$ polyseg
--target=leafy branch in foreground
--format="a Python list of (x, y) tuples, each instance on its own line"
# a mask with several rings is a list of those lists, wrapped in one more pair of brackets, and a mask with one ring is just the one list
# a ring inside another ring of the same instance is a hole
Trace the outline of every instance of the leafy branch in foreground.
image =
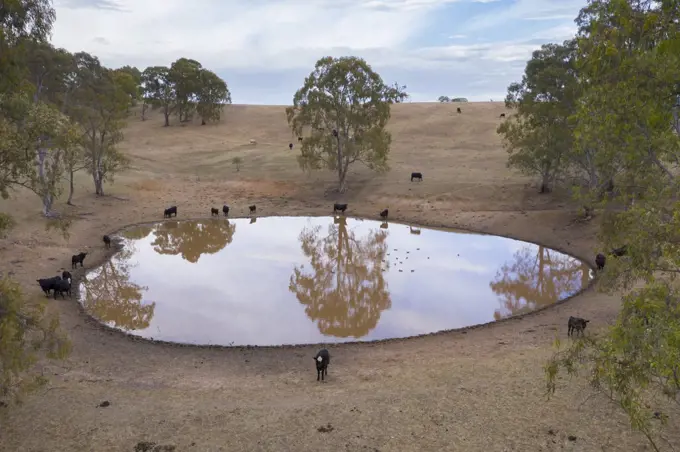
[[(599, 286), (601, 291), (621, 294), (622, 306), (614, 324), (604, 330), (600, 336), (577, 340), (565, 350), (559, 350), (545, 366), (548, 395), (555, 392), (560, 370), (572, 375), (583, 369), (589, 372), (591, 385), (618, 405), (627, 415), (633, 428), (643, 433), (655, 450), (660, 450), (660, 427), (665, 425), (665, 415), (653, 416), (652, 409), (663, 401), (680, 413), (680, 233), (680, 137), (674, 127), (673, 103), (680, 90), (677, 76), (680, 72), (680, 2), (632, 2), (591, 0), (579, 15), (578, 57), (577, 72), (584, 89), (573, 118), (576, 149), (590, 158), (594, 170), (615, 179), (618, 190), (600, 203), (605, 210), (598, 239), (605, 250), (626, 245), (627, 253), (619, 258), (608, 258)], [(657, 427), (650, 421), (656, 417), (664, 421)], [(590, 195), (594, 200), (598, 194), (591, 191)]]
[(59, 322), (57, 316), (46, 316), (46, 302), (33, 306), (25, 300), (18, 284), (7, 277), (0, 279), (0, 400), (11, 402), (21, 401), (21, 396), (45, 384), (46, 380), (42, 375), (29, 372), (42, 356), (51, 359), (62, 359), (70, 353), (71, 347), (70, 341), (59, 330)]

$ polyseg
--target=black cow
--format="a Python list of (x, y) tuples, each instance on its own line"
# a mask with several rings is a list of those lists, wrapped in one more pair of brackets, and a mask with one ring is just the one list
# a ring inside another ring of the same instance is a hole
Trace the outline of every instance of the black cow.
[(501, 113), (500, 116), (502, 118), (506, 117), (505, 113)]
[(568, 336), (572, 336), (574, 331), (580, 332), (582, 336), (587, 325), (590, 320), (588, 320), (581, 318), (570, 316), (568, 320)]
[(249, 205), (249, 210), (251, 214), (254, 213), (256, 213), (256, 205), (251, 205), (250, 207)]
[(72, 268), (77, 268), (77, 265), (79, 262), (82, 268), (84, 266), (83, 262), (85, 258), (88, 253), (86, 252), (82, 252), (80, 253), (72, 256)]
[(72, 274), (68, 271), (64, 270), (61, 275), (62, 279), (72, 281)]
[(595, 259), (596, 264), (598, 270), (603, 270), (605, 266), (606, 260), (606, 258), (604, 254), (600, 253), (598, 253)]
[(342, 204), (336, 203), (334, 204), (333, 213), (335, 213), (338, 211), (342, 212), (343, 213), (345, 212), (348, 206), (348, 204)]
[(222, 211), (224, 215), (224, 216), (228, 216), (229, 210), (229, 206), (225, 205), (223, 205)]
[(611, 254), (612, 254), (617, 257), (621, 257), (627, 254), (627, 245), (623, 245), (622, 247), (616, 248), (612, 250)]
[(422, 173), (418, 172), (412, 172), (411, 175), (411, 181), (412, 183), (414, 179), (418, 179), (421, 181), (423, 180), (423, 176)]
[(380, 217), (384, 219), (387, 219), (388, 215), (388, 209), (386, 209), (380, 212)]
[(302, 142), (303, 141), (303, 137), (298, 137), (298, 142)]
[(289, 149), (292, 150), (293, 148), (293, 143), (289, 143)]
[(169, 218), (174, 214), (176, 218), (177, 214), (177, 206), (173, 206), (164, 210), (164, 218)]
[(462, 113), (461, 109), (459, 106), (457, 109), (457, 113)]
[(327, 349), (323, 349), (318, 352), (314, 358), (316, 364), (317, 374), (317, 381), (324, 380), (324, 376), (327, 375), (327, 369), (330, 362), (330, 355)]
[(50, 294), (50, 290), (54, 290), (55, 286), (56, 286), (57, 282), (62, 280), (61, 276), (58, 275), (50, 278), (44, 278), (36, 280), (39, 284), (42, 289), (48, 298)]
[(211, 216), (219, 216), (219, 210), (216, 208), (211, 208)]
[(65, 293), (72, 297), (71, 286), (71, 281), (66, 279), (60, 279), (54, 283), (53, 287), (54, 291), (54, 299), (56, 300), (58, 294), (62, 294), (62, 298), (65, 298), (64, 293)]
[(104, 243), (106, 248), (110, 248), (111, 242), (111, 240), (109, 236), (108, 235), (104, 235), (102, 239)]

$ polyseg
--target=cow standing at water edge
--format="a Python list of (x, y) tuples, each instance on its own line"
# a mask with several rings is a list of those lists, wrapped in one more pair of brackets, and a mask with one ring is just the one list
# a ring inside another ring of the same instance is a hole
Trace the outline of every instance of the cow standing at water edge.
[(334, 205), (333, 212), (334, 214), (339, 211), (343, 213), (345, 213), (346, 210), (348, 206), (348, 204), (343, 204), (335, 203)]
[(175, 218), (177, 215), (177, 206), (173, 206), (164, 210), (164, 218), (170, 218), (174, 214)]
[(317, 381), (324, 380), (324, 376), (327, 375), (327, 369), (330, 362), (330, 355), (327, 349), (323, 349), (318, 352), (314, 358), (316, 366), (317, 372)]

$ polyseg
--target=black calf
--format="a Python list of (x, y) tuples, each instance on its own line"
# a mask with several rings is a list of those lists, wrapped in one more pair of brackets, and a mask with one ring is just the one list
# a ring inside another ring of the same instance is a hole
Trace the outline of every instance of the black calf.
[(211, 216), (219, 216), (219, 210), (216, 208), (211, 208)]
[(108, 235), (104, 235), (102, 239), (104, 243), (106, 248), (110, 248), (111, 242), (111, 240), (109, 236)]
[(388, 216), (388, 209), (386, 209), (380, 212), (380, 217), (384, 219), (386, 219)]
[(77, 255), (73, 255), (72, 258), (72, 268), (77, 268), (77, 265), (79, 262), (82, 268), (84, 266), (83, 262), (85, 258), (88, 253), (86, 252), (82, 252)]
[(623, 245), (623, 246), (619, 248), (613, 249), (611, 253), (615, 256), (620, 257), (621, 257), (627, 254), (627, 245)]
[(249, 210), (251, 214), (256, 212), (256, 205), (251, 205), (250, 207), (249, 205)]
[(336, 203), (334, 204), (333, 213), (335, 213), (338, 211), (343, 212), (343, 214), (346, 210), (348, 206), (348, 204), (340, 204)]
[(316, 364), (317, 374), (317, 381), (324, 380), (324, 376), (327, 375), (327, 369), (330, 362), (330, 355), (327, 349), (323, 349), (318, 352), (314, 358)]
[(418, 179), (421, 181), (423, 180), (423, 176), (422, 173), (418, 172), (412, 172), (411, 175), (411, 181), (412, 183), (414, 179)]
[(72, 296), (71, 287), (71, 280), (61, 279), (56, 281), (53, 287), (54, 291), (54, 298), (56, 301), (58, 293), (62, 295), (62, 298), (65, 298), (64, 293), (68, 294), (70, 298)]
[(581, 318), (570, 316), (568, 320), (568, 336), (572, 336), (574, 331), (583, 335), (585, 329), (587, 324), (590, 320), (588, 320)]
[(228, 216), (229, 211), (229, 207), (226, 205), (224, 205), (222, 209), (222, 211), (224, 215), (224, 216)]
[(164, 218), (169, 218), (174, 214), (175, 218), (177, 215), (177, 206), (173, 206), (164, 210)]
[(604, 269), (606, 261), (606, 258), (604, 254), (598, 253), (595, 259), (598, 271)]

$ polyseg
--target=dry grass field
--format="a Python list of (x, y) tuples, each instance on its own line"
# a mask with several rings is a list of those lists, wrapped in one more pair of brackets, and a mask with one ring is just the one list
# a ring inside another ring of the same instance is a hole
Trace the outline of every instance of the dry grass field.
[[(103, 330), (84, 319), (74, 300), (50, 301), (50, 309), (58, 312), (75, 350), (67, 361), (47, 364), (42, 369), (51, 380), (47, 388), (28, 398), (23, 406), (0, 410), (0, 451), (133, 451), (138, 443), (146, 441), (173, 447), (155, 450), (198, 451), (396, 451), (627, 451), (650, 450), (642, 436), (631, 432), (626, 418), (602, 397), (593, 397), (585, 378), (562, 379), (557, 396), (546, 401), (543, 363), (551, 355), (554, 336), (566, 339), (568, 315), (590, 318), (589, 335), (613, 321), (620, 301), (591, 289), (570, 301), (529, 316), (479, 328), (385, 343), (330, 346), (332, 360), (326, 384), (317, 383), (312, 357), (319, 347), (248, 349), (213, 349), (178, 347), (132, 340)], [(302, 174), (288, 145), (292, 138), (281, 107), (233, 105), (219, 124), (203, 126), (199, 123), (164, 128), (159, 114), (144, 122), (132, 116), (121, 148), (132, 157), (133, 168), (118, 176), (105, 197), (95, 198), (88, 174), (79, 174), (73, 208), (59, 202), (57, 209), (76, 218), (68, 241), (45, 231), (37, 196), (19, 192), (10, 201), (0, 201), (0, 210), (12, 213), (20, 224), (0, 245), (0, 272), (13, 271), (33, 299), (45, 298), (34, 280), (69, 266), (72, 253), (88, 251), (85, 271), (106, 259), (100, 236), (132, 223), (161, 219), (164, 206), (179, 205), (179, 218), (208, 217), (210, 206), (230, 202), (233, 217), (247, 215), (247, 205), (257, 203), (259, 215), (302, 214), (331, 214), (333, 201), (349, 202), (348, 215), (372, 217), (389, 205), (391, 220), (443, 227), (458, 227), (538, 242), (592, 261), (595, 249), (595, 225), (576, 221), (576, 212), (564, 195), (539, 195), (532, 182), (509, 171), (496, 129), (505, 106), (500, 103), (463, 103), (463, 114), (456, 114), (456, 104), (410, 104), (395, 105), (390, 127), (394, 134), (389, 173), (380, 176), (356, 166), (349, 176), (347, 194), (336, 195), (333, 173)], [(424, 183), (409, 183), (410, 171), (422, 171)], [(238, 173), (230, 162), (238, 155), (244, 164)], [(676, 445), (680, 442), (680, 431), (669, 432)], [(97, 407), (105, 399), (111, 406)]]

